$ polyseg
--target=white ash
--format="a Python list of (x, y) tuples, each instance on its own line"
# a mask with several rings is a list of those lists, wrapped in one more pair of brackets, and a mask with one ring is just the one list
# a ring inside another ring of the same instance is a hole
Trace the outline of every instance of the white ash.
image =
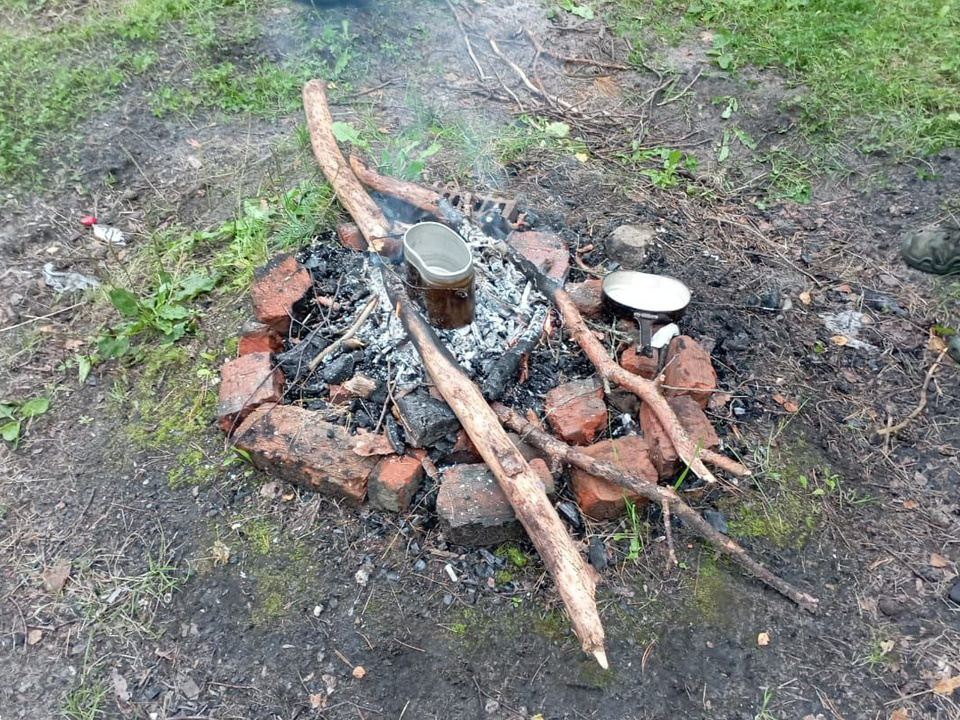
[[(476, 305), (474, 321), (466, 327), (453, 330), (434, 329), (439, 339), (451, 352), (467, 375), (476, 380), (482, 379), (497, 360), (525, 334), (543, 326), (548, 310), (548, 303), (517, 268), (504, 258), (502, 244), (466, 223), (459, 230), (473, 253), (476, 272)], [(395, 389), (400, 391), (422, 385), (424, 381), (422, 361), (406, 334), (383, 285), (380, 269), (367, 260), (363, 269), (370, 288), (381, 300), (372, 316), (356, 334), (368, 349), (368, 371), (385, 379), (388, 369)], [(388, 266), (386, 270), (405, 276), (402, 266)]]

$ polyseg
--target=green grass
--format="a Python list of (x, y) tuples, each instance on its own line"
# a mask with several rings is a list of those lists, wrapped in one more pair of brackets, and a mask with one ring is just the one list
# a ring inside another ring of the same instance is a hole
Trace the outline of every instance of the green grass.
[(85, 12), (45, 28), (17, 18), (24, 14), (28, 20), (43, 9), (43, 3), (17, 0), (12, 7), (0, 8), (0, 14), (10, 22), (0, 25), (0, 172), (0, 180), (29, 184), (40, 181), (40, 168), (62, 157), (77, 145), (84, 119), (117, 105), (119, 98), (141, 95), (155, 115), (203, 110), (273, 117), (298, 108), (302, 83), (316, 74), (340, 83), (341, 89), (348, 89), (347, 67), (353, 60), (353, 38), (346, 23), (313, 32), (291, 15), (295, 48), (281, 61), (270, 60), (266, 42), (259, 42), (259, 12), (273, 2), (255, 3), (248, 0), (138, 0), (92, 3)]
[(853, 140), (863, 150), (882, 148), (907, 153), (926, 153), (948, 146), (960, 146), (960, 6), (955, 0), (838, 0), (831, 2), (827, 0), (629, 0), (626, 14), (638, 22), (663, 23), (671, 21), (684, 27), (705, 26), (714, 31), (712, 55), (719, 66), (733, 71), (745, 64), (782, 67), (790, 79), (810, 90), (801, 101), (805, 128), (834, 140)]

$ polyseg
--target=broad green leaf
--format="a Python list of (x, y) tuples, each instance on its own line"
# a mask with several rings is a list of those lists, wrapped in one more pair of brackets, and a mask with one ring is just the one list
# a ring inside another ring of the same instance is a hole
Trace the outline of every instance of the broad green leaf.
[(420, 159), (423, 160), (428, 158), (432, 156), (441, 150), (442, 146), (438, 143), (434, 142), (420, 154)]
[(199, 295), (213, 290), (216, 285), (217, 279), (216, 275), (210, 275), (203, 273), (196, 273), (189, 276), (180, 282), (180, 287), (173, 295), (172, 299), (176, 302), (191, 300)]
[(137, 317), (139, 313), (139, 304), (135, 296), (127, 290), (122, 288), (115, 288), (109, 291), (109, 295), (111, 302), (117, 310), (127, 317)]
[(190, 311), (185, 307), (181, 305), (164, 305), (156, 309), (157, 315), (163, 319), (172, 320), (177, 320), (189, 317)]
[(97, 345), (99, 354), (105, 359), (119, 358), (127, 352), (130, 346), (129, 338), (125, 336), (113, 337), (108, 336), (98, 340)]
[(49, 399), (44, 397), (38, 397), (26, 401), (19, 410), (24, 418), (31, 418), (45, 413), (49, 408)]
[(5, 441), (15, 443), (19, 437), (20, 434), (21, 424), (15, 421), (7, 423), (0, 428), (0, 434)]
[(340, 142), (344, 142), (352, 144), (363, 149), (368, 148), (368, 143), (362, 139), (356, 129), (347, 123), (341, 122), (332, 122), (331, 129), (335, 138)]
[(589, 20), (594, 19), (594, 11), (589, 6), (581, 5), (575, 5), (570, 12), (575, 15), (584, 19)]
[(5, 418), (14, 419), (14, 415), (13, 412), (16, 406), (4, 403), (0, 405), (0, 418)]

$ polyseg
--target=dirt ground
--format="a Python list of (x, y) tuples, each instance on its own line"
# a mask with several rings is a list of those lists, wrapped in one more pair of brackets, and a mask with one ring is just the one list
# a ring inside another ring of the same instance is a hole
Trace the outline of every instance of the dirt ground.
[[(808, 151), (794, 119), (798, 96), (773, 72), (719, 73), (702, 38), (644, 53), (654, 72), (616, 71), (539, 56), (518, 28), (528, 28), (551, 52), (621, 64), (637, 49), (598, 20), (548, 16), (531, 0), (458, 6), (481, 66), (500, 77), (481, 83), (447, 4), (371, 3), (321, 9), (315, 22), (348, 19), (367, 59), (362, 76), (335, 106), (336, 119), (398, 131), (426, 107), (475, 129), (517, 127), (511, 92), (525, 105), (525, 116), (564, 120), (557, 104), (525, 89), (482, 41), (487, 33), (554, 97), (566, 98), (570, 135), (524, 144), (502, 166), (477, 154), (466, 171), (447, 150), (427, 161), (426, 181), (457, 179), (464, 187), (518, 197), (574, 247), (598, 246), (581, 257), (586, 268), (604, 263), (603, 241), (619, 224), (650, 223), (659, 240), (645, 268), (679, 277), (695, 291), (685, 329), (711, 349), (728, 402), (711, 416), (727, 447), (757, 472), (741, 492), (695, 493), (697, 507), (721, 509), (734, 535), (765, 565), (821, 599), (820, 611), (809, 615), (727, 564), (678, 529), (681, 566), (665, 577), (661, 516), (650, 510), (635, 529), (626, 521), (588, 525), (585, 536), (603, 539), (614, 559), (598, 592), (612, 669), (602, 673), (581, 654), (551, 584), (530, 547), (494, 558), (444, 542), (427, 496), (408, 517), (353, 510), (274, 482), (229, 459), (211, 412), (199, 433), (152, 448), (133, 440), (132, 427), (161, 425), (144, 398), (175, 393), (179, 373), (221, 363), (247, 309), (243, 294), (220, 295), (205, 312), (199, 336), (181, 341), (187, 361), (169, 370), (103, 363), (78, 388), (66, 340), (87, 341), (110, 310), (75, 306), (78, 296), (57, 296), (38, 279), (44, 262), (89, 273), (122, 260), (92, 248), (76, 219), (94, 212), (129, 233), (132, 246), (165, 222), (202, 229), (233, 215), (238, 200), (288, 186), (315, 173), (309, 153), (293, 140), (299, 115), (272, 122), (238, 117), (154, 118), (133, 88), (123, 105), (89, 120), (80, 152), (39, 191), (5, 192), (0, 281), (6, 316), (2, 333), (4, 397), (25, 397), (39, 387), (52, 393), (51, 410), (32, 421), (18, 447), (0, 448), (0, 718), (584, 718), (853, 719), (960, 718), (960, 694), (933, 693), (934, 683), (960, 674), (960, 606), (948, 599), (960, 558), (960, 372), (947, 357), (926, 387), (923, 382), (939, 353), (930, 347), (932, 326), (958, 327), (958, 285), (907, 269), (898, 256), (900, 233), (937, 221), (958, 205), (960, 149), (908, 163), (845, 152), (811, 183), (759, 159), (764, 152)], [(652, 177), (628, 160), (632, 139), (644, 147), (680, 148), (698, 163)], [(262, 42), (275, 42), (279, 26), (309, 9), (293, 5), (264, 14)], [(862, 312), (858, 334), (828, 328), (824, 315)], [(732, 97), (738, 102), (733, 118), (757, 147), (738, 142), (722, 112)], [(71, 571), (61, 591), (45, 588), (44, 573), (67, 562)], [(917, 408), (924, 385), (927, 405), (901, 432), (877, 436)], [(639, 559), (626, 559), (631, 532), (644, 542)], [(384, 50), (390, 40), (408, 48), (398, 55)], [(203, 467), (187, 466), (188, 448)]]

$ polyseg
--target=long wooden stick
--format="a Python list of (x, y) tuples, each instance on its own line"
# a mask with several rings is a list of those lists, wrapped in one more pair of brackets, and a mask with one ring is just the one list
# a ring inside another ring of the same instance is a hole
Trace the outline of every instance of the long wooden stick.
[(644, 480), (638, 476), (624, 471), (610, 462), (597, 460), (577, 448), (570, 446), (536, 427), (515, 411), (496, 402), (493, 406), (499, 420), (509, 429), (519, 434), (524, 441), (546, 452), (551, 456), (594, 475), (605, 479), (659, 504), (681, 518), (685, 528), (709, 543), (736, 563), (765, 583), (805, 609), (812, 612), (817, 608), (818, 600), (810, 595), (801, 591), (761, 566), (735, 541), (718, 531), (705, 520), (673, 490)]
[(388, 196), (400, 199), (424, 211), (435, 215), (439, 215), (438, 201), (441, 196), (436, 192), (410, 182), (383, 175), (370, 168), (355, 156), (351, 156), (349, 161), (351, 169), (359, 181), (366, 187)]
[(391, 235), (389, 224), (348, 166), (332, 134), (332, 117), (329, 110), (324, 81), (314, 79), (306, 82), (302, 93), (307, 122), (314, 154), (324, 174), (336, 191), (339, 201), (358, 225), (370, 248), (378, 252), (384, 249), (386, 239)]
[[(460, 421), (464, 429), (495, 477), (554, 580), (571, 622), (585, 652), (593, 656), (604, 669), (608, 667), (604, 644), (604, 632), (596, 606), (594, 576), (586, 565), (545, 493), (539, 478), (508, 437), (478, 388), (469, 380), (420, 314), (410, 302), (400, 279), (385, 266), (382, 271), (384, 282), (398, 315), (437, 389)], [(377, 233), (389, 231), (389, 224), (361, 187), (349, 167), (325, 161), (333, 154), (340, 157), (332, 131), (323, 83), (313, 80), (304, 89), (304, 100), (313, 149), (329, 181), (341, 199), (351, 197), (350, 213), (372, 247)], [(366, 201), (356, 195), (356, 189), (366, 197)]]
[(556, 282), (539, 272), (536, 266), (514, 249), (508, 248), (508, 256), (538, 288), (546, 296), (553, 302), (561, 314), (566, 332), (576, 341), (595, 367), (602, 378), (635, 394), (648, 405), (657, 417), (681, 458), (698, 477), (709, 483), (716, 483), (716, 478), (706, 466), (705, 461), (736, 476), (748, 476), (751, 472), (741, 464), (718, 453), (697, 447), (686, 432), (675, 413), (657, 387), (655, 383), (624, 369), (608, 355), (606, 349), (584, 322), (579, 311), (568, 294)]

